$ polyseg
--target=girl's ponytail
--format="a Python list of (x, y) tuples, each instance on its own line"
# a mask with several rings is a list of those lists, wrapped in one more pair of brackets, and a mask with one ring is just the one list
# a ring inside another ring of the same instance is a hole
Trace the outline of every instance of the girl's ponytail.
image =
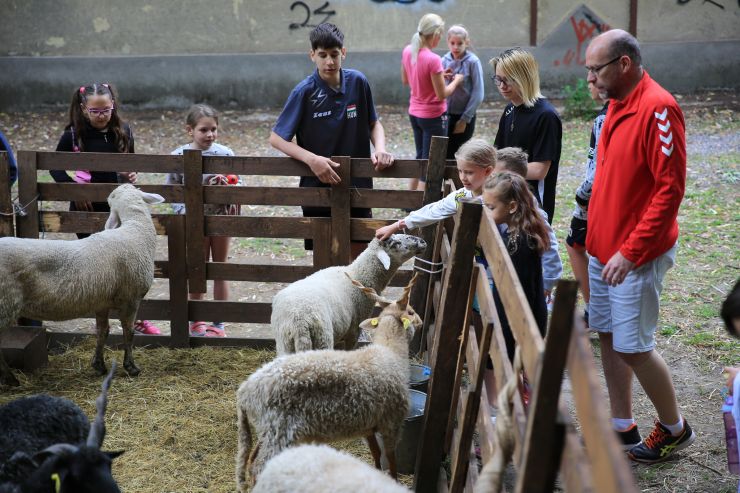
[(411, 56), (412, 64), (415, 64), (424, 40), (434, 35), (442, 32), (444, 25), (444, 20), (437, 14), (430, 13), (424, 15), (421, 19), (418, 25), (417, 32), (412, 36), (411, 43)]

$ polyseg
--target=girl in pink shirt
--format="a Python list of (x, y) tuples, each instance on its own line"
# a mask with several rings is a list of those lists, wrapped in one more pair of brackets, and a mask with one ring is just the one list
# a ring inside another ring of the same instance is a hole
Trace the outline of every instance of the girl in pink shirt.
[[(432, 135), (447, 136), (446, 100), (463, 81), (464, 75), (456, 74), (449, 84), (445, 86), (444, 73), (441, 57), (431, 51), (438, 46), (444, 29), (444, 21), (439, 15), (429, 13), (422, 17), (409, 45), (404, 48), (402, 56), (401, 78), (404, 85), (410, 86), (409, 116), (413, 131), (416, 150), (416, 159), (428, 159)], [(411, 179), (411, 189), (424, 190), (424, 176), (421, 180)]]

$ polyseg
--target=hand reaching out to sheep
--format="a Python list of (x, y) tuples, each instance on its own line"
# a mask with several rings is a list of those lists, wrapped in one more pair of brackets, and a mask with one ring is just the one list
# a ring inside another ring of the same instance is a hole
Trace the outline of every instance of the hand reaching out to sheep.
[(396, 222), (386, 226), (380, 228), (376, 230), (375, 234), (375, 238), (382, 240), (388, 239), (392, 235), (406, 228), (404, 224), (402, 219)]

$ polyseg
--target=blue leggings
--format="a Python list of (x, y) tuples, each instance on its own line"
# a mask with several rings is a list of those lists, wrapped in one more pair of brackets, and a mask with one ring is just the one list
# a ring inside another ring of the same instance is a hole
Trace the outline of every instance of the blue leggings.
[[(447, 115), (443, 114), (438, 117), (432, 118), (421, 118), (410, 115), (409, 116), (413, 131), (416, 150), (416, 159), (428, 159), (431, 140), (432, 136), (447, 136)], [(422, 182), (426, 180), (426, 176), (422, 176), (420, 179)]]

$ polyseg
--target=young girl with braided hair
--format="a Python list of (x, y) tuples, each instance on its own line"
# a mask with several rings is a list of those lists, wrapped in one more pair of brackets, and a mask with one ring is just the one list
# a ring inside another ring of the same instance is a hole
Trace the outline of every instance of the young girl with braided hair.
[[(75, 89), (69, 109), (69, 120), (55, 150), (61, 152), (134, 153), (134, 138), (130, 127), (120, 116), (118, 107), (120, 102), (113, 86), (108, 83), (95, 82)], [(50, 173), (56, 182), (99, 183), (135, 183), (138, 175), (134, 172), (96, 171), (79, 170), (69, 173), (63, 170), (51, 170)], [(111, 212), (107, 202), (74, 201), (70, 205), (70, 211), (103, 212)], [(161, 334), (160, 330), (148, 320), (137, 320), (133, 327), (140, 334), (157, 335)], [(86, 238), (89, 234), (77, 233), (78, 238)]]

